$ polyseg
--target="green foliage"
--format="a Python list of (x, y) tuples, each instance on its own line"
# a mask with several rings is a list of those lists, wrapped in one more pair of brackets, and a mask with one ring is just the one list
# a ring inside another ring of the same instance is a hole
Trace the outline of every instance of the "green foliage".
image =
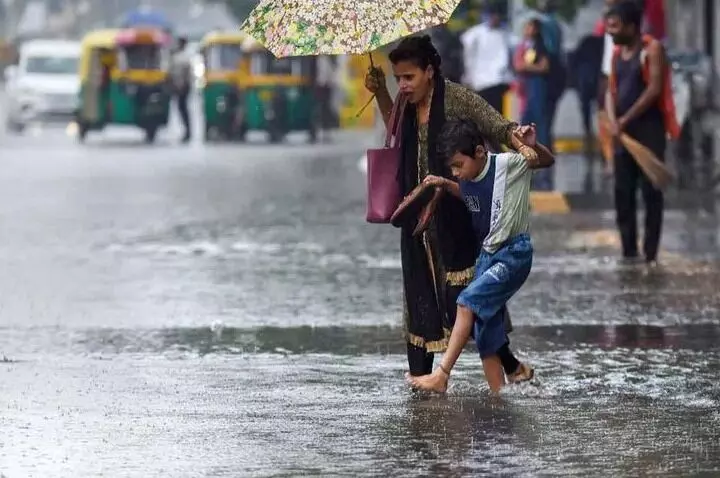
[[(560, 0), (555, 2), (557, 6), (557, 14), (568, 21), (572, 21), (575, 17), (579, 9), (586, 4), (588, 0)], [(537, 8), (538, 0), (525, 0), (526, 7)]]
[(231, 12), (232, 12), (239, 22), (244, 21), (258, 2), (258, 0), (224, 0)]

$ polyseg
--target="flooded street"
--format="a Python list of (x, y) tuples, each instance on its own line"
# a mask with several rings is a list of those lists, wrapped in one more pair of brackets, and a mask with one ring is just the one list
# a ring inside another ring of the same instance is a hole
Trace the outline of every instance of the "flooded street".
[(369, 138), (342, 132), (333, 143), (310, 147), (300, 138), (282, 146), (179, 145), (170, 133), (150, 148), (135, 131), (111, 130), (80, 146), (60, 128), (34, 136), (0, 136), (0, 455), (0, 475), (5, 477), (390, 476), (683, 476), (720, 474), (720, 247), (717, 218), (698, 212), (668, 211), (659, 270), (618, 268), (619, 247), (611, 211), (580, 211), (560, 216), (539, 216), (534, 219), (535, 265), (527, 284), (510, 305), (515, 328), (510, 341), (520, 357), (537, 367), (537, 383), (509, 388), (497, 399), (487, 393), (478, 356), (470, 347), (461, 359), (447, 397), (414, 396), (404, 384), (405, 357), (401, 326), (399, 239), (394, 228), (364, 223), (365, 178), (356, 163)]

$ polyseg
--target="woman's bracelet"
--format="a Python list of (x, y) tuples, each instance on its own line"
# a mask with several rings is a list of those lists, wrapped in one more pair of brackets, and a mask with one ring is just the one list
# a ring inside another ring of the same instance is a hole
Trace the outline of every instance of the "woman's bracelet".
[(439, 369), (443, 371), (446, 375), (450, 376), (450, 371), (448, 371), (441, 363), (439, 364), (438, 365)]
[(528, 146), (523, 144), (518, 148), (518, 152), (524, 156), (526, 160), (530, 161), (535, 162), (538, 160), (538, 155), (536, 151), (532, 148)]

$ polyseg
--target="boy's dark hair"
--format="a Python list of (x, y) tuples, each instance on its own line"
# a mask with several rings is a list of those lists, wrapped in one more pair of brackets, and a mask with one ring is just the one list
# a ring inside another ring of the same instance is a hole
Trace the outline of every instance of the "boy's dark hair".
[(389, 57), (390, 61), (394, 64), (404, 61), (409, 61), (424, 70), (429, 66), (432, 66), (436, 73), (440, 74), (441, 57), (433, 44), (429, 35), (419, 35), (407, 37), (400, 41), (397, 47), (390, 52)]
[(637, 0), (623, 0), (610, 8), (606, 14), (606, 18), (613, 17), (618, 17), (622, 24), (628, 26), (635, 26), (639, 31), (643, 21), (643, 11), (638, 4)]
[(478, 146), (485, 146), (485, 141), (481, 134), (477, 125), (474, 121), (466, 120), (455, 120), (446, 122), (439, 137), (438, 147), (438, 151), (447, 162), (456, 154), (460, 153), (474, 158)]

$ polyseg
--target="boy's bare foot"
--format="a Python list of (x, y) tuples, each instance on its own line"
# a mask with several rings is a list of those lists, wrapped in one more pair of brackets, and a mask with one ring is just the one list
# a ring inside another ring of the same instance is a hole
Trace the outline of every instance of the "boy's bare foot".
[(436, 368), (431, 374), (422, 376), (412, 376), (408, 373), (406, 373), (406, 379), (412, 387), (420, 390), (439, 393), (445, 393), (448, 387), (449, 375), (440, 368)]
[(512, 374), (507, 377), (509, 383), (514, 384), (520, 383), (532, 380), (534, 377), (534, 369), (524, 363), (521, 363), (516, 371)]

